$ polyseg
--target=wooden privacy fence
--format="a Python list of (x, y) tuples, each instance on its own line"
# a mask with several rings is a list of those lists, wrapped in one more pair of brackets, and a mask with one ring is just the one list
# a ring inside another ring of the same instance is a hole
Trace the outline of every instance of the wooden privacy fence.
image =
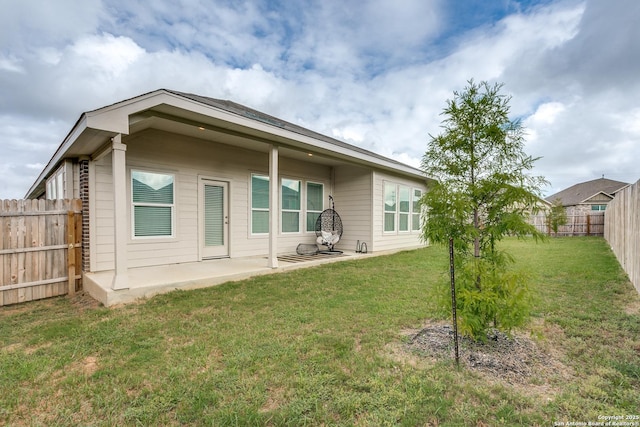
[(81, 200), (0, 200), (0, 306), (68, 294), (73, 294), (81, 287), (80, 263), (81, 256), (82, 204)]
[(637, 290), (640, 292), (640, 180), (616, 194), (614, 199), (609, 203), (606, 211), (605, 238), (610, 245), (620, 264), (627, 274)]
[[(558, 236), (604, 236), (605, 216), (603, 211), (596, 211), (571, 215), (567, 215), (567, 224), (558, 227)], [(542, 212), (531, 216), (530, 220), (537, 230), (550, 235), (553, 234), (548, 216)]]

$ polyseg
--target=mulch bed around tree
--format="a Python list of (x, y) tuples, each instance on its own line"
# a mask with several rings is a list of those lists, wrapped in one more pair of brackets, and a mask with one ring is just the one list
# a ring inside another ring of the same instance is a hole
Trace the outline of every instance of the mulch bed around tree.
[[(507, 382), (518, 384), (528, 383), (532, 376), (539, 377), (550, 363), (551, 357), (538, 348), (535, 342), (526, 336), (519, 334), (514, 334), (510, 337), (500, 331), (494, 330), (488, 334), (486, 341), (477, 341), (467, 337), (459, 337), (459, 356), (460, 364), (470, 369), (479, 371)], [(409, 340), (405, 345), (409, 352), (422, 356), (427, 356), (437, 359), (450, 359), (453, 363), (455, 356), (453, 334), (453, 327), (448, 324), (437, 323), (427, 325), (416, 333), (409, 336)]]

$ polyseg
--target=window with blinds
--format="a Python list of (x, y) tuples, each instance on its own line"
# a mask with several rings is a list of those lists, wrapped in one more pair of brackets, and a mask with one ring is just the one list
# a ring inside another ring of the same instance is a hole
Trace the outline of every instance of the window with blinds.
[[(315, 232), (315, 224), (316, 220), (324, 208), (324, 184), (286, 178), (282, 178), (280, 182), (280, 229), (282, 233)], [(254, 174), (251, 177), (251, 234), (269, 234), (269, 176)]]
[(306, 232), (315, 232), (315, 225), (318, 218), (323, 210), (324, 195), (323, 188), (323, 184), (310, 182), (307, 182), (306, 187)]
[(420, 216), (421, 208), (419, 203), (422, 196), (422, 192), (418, 189), (413, 189), (412, 208), (412, 231), (420, 231)]
[(399, 195), (399, 222), (398, 227), (400, 232), (405, 232), (409, 231), (410, 203), (410, 188), (405, 186), (400, 185), (398, 193)]
[(224, 189), (220, 186), (204, 184), (204, 234), (205, 246), (217, 246), (224, 245)]
[(281, 181), (281, 197), (282, 219), (282, 224), (281, 228), (283, 233), (296, 233), (300, 231), (301, 198), (301, 183), (299, 180), (295, 180), (283, 178)]
[(133, 238), (156, 237), (173, 237), (174, 197), (174, 175), (133, 170), (131, 174), (132, 184), (132, 208)]
[(395, 231), (396, 216), (397, 206), (397, 193), (396, 184), (390, 183), (384, 183), (384, 232), (391, 232)]
[(383, 229), (385, 233), (399, 233), (403, 232), (407, 233), (420, 231), (421, 219), (421, 211), (420, 200), (422, 196), (422, 190), (391, 182), (384, 182), (383, 192), (384, 190), (384, 220)]
[(251, 234), (265, 234), (269, 232), (269, 178), (265, 176), (253, 174), (251, 178)]

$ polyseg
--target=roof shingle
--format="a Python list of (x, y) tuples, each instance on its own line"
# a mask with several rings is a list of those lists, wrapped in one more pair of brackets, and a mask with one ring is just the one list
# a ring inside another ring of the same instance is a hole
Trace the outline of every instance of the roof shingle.
[(603, 177), (601, 178), (576, 184), (546, 198), (547, 201), (552, 202), (557, 199), (561, 200), (563, 206), (574, 206), (595, 195), (601, 192), (612, 196), (621, 189), (629, 185), (628, 183), (607, 179)]

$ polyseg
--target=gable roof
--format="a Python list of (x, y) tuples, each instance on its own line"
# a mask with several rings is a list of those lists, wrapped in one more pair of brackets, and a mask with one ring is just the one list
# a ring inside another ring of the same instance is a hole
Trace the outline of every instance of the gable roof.
[(386, 170), (415, 178), (428, 179), (420, 169), (288, 122), (234, 102), (166, 89), (157, 90), (131, 98), (82, 114), (27, 193), (26, 198), (33, 198), (43, 194), (46, 180), (64, 159), (93, 155), (104, 147), (111, 138), (119, 134), (128, 135), (134, 129), (154, 126), (161, 122), (165, 124), (171, 123), (196, 129), (210, 129), (245, 139), (256, 141), (264, 145), (272, 143), (284, 148), (318, 154), (326, 157)]
[(381, 160), (390, 161), (395, 163), (399, 166), (409, 166), (401, 162), (386, 157), (373, 152), (305, 128), (283, 120), (251, 108), (234, 102), (229, 100), (224, 100), (177, 91), (164, 89), (165, 91), (214, 107), (221, 109), (241, 117), (248, 118), (255, 121), (263, 123), (318, 140), (326, 142), (332, 145), (377, 158)]
[(546, 198), (547, 201), (552, 202), (557, 199), (561, 200), (563, 206), (574, 206), (585, 202), (596, 195), (601, 193), (612, 198), (615, 194), (615, 193), (629, 185), (628, 183), (607, 179), (603, 177), (601, 178), (576, 184), (552, 195)]

